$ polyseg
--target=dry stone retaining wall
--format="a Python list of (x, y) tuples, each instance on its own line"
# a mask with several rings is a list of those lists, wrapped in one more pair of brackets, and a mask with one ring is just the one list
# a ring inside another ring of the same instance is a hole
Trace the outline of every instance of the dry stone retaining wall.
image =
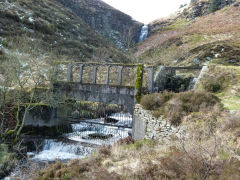
[(138, 103), (135, 107), (134, 112), (134, 118), (133, 133), (133, 137), (135, 140), (148, 139), (169, 140), (170, 140), (171, 137), (175, 136), (180, 137), (185, 135), (186, 134), (184, 126), (180, 126), (176, 127), (171, 125), (169, 121), (168, 121), (162, 117), (156, 118), (153, 116), (151, 111), (143, 109), (141, 105)]

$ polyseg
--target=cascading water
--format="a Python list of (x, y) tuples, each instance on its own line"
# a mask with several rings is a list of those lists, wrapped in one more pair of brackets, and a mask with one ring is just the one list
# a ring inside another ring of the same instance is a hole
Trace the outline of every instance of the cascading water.
[[(128, 137), (131, 132), (132, 120), (132, 115), (125, 113), (116, 113), (107, 117), (117, 120), (113, 127), (112, 124), (104, 122), (104, 118), (87, 120), (83, 122), (72, 124), (73, 133), (64, 134), (62, 138), (58, 139), (45, 139), (43, 142), (43, 147), (41, 151), (37, 153), (35, 152), (29, 152), (28, 154), (30, 158), (18, 164), (16, 168), (12, 171), (11, 177), (17, 177), (21, 179), (30, 179), (31, 174), (25, 172), (34, 172), (34, 170), (44, 168), (46, 164), (59, 160), (65, 162), (69, 160), (76, 159), (81, 159), (87, 156), (93, 152), (97, 146), (102, 145), (110, 145), (114, 143), (120, 139)], [(102, 138), (92, 138), (92, 134), (97, 134), (102, 136)]]
[(187, 89), (189, 90), (196, 89), (197, 86), (200, 81), (204, 76), (208, 70), (208, 63), (205, 63), (203, 66), (201, 71), (198, 77), (197, 78), (193, 78), (189, 85)]
[[(119, 121), (114, 125), (125, 126), (123, 127), (112, 126), (104, 123), (104, 119), (99, 119), (89, 120), (72, 125), (73, 132), (64, 135), (65, 141), (67, 142), (63, 142), (60, 140), (45, 140), (44, 143), (43, 150), (37, 154), (34, 155), (33, 160), (48, 161), (55, 161), (56, 159), (65, 160), (75, 159), (79, 159), (83, 158), (92, 153), (94, 146), (99, 145), (110, 145), (122, 138), (125, 138), (129, 136), (129, 131), (131, 131), (132, 116), (130, 114), (120, 113), (115, 113), (108, 117)], [(103, 139), (91, 138), (91, 134), (99, 134), (105, 137)]]
[(148, 28), (149, 30), (148, 25), (144, 25), (143, 27), (142, 25), (141, 33), (139, 38), (139, 42), (141, 42), (147, 39), (148, 35)]
[(78, 143), (67, 143), (55, 140), (50, 140), (45, 140), (43, 150), (37, 154), (32, 158), (33, 160), (50, 161), (54, 161), (58, 159), (62, 160), (63, 161), (73, 159), (80, 159), (85, 157), (91, 153), (92, 153), (93, 149), (93, 147), (90, 147), (84, 146)]

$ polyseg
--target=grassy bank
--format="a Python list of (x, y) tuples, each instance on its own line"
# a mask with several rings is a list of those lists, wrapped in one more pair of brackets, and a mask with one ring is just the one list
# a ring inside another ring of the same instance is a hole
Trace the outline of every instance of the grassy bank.
[(17, 161), (16, 160), (15, 155), (14, 153), (10, 153), (9, 150), (8, 146), (5, 144), (0, 144), (0, 178), (4, 178), (6, 176), (11, 172), (15, 165)]

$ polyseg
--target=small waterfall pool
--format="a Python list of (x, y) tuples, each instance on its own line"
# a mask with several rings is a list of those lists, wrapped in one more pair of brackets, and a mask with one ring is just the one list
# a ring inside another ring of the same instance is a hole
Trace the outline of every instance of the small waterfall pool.
[(143, 27), (142, 25), (141, 34), (140, 32), (139, 42), (141, 42), (147, 39), (148, 35), (149, 28), (148, 25), (144, 25)]

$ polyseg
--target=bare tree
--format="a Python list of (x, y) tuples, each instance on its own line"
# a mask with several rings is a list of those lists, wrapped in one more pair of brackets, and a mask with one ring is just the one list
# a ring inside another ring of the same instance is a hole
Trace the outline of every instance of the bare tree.
[[(6, 136), (10, 136), (15, 137), (15, 142), (17, 141), (26, 121), (26, 118), (30, 110), (32, 109), (40, 103), (44, 101), (49, 101), (48, 97), (40, 97), (36, 91), (38, 87), (45, 86), (47, 81), (47, 70), (45, 66), (45, 62), (41, 61), (37, 61), (37, 59), (30, 58), (26, 62), (22, 62), (21, 60), (14, 57), (9, 57), (8, 60), (1, 64), (1, 68), (5, 71), (1, 74), (0, 89), (0, 98), (1, 102), (0, 109), (0, 131), (2, 139), (4, 140)], [(9, 117), (10, 115), (14, 116), (15, 127), (9, 127)], [(14, 113), (9, 105), (10, 104), (14, 107)]]

